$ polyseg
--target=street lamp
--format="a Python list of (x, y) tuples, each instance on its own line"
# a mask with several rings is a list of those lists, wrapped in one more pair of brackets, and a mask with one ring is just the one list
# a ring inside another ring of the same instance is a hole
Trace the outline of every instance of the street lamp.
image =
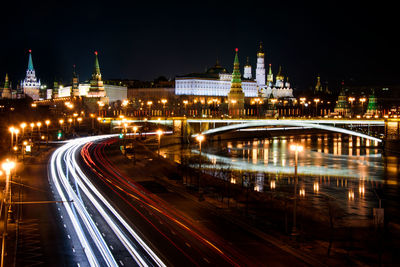
[(320, 101), (320, 99), (316, 98), (317, 99), (314, 99), (315, 104), (316, 102), (316, 116), (318, 116), (318, 104)]
[(49, 135), (48, 130), (48, 128), (50, 124), (50, 120), (46, 120), (45, 122), (46, 126), (46, 136), (47, 134), (46, 144), (48, 144)]
[(302, 145), (294, 144), (290, 146), (290, 150), (295, 152), (295, 170), (294, 177), (295, 175), (294, 190), (294, 199), (293, 218), (293, 222), (292, 235), (296, 235), (298, 234), (297, 230), (296, 221), (296, 217), (297, 201), (296, 203), (297, 197), (297, 190), (298, 176), (297, 172), (298, 164), (298, 153), (303, 151), (304, 147)]
[[(196, 139), (199, 143), (199, 172), (201, 172), (201, 168), (202, 152), (202, 147), (201, 145), (205, 138), (204, 135), (200, 134), (196, 136)], [(199, 193), (201, 193), (200, 186), (201, 188), (201, 182), (200, 184), (201, 177), (200, 179), (201, 175), (199, 173), (198, 188)], [(200, 195), (199, 198), (201, 199)]]
[(363, 97), (358, 100), (361, 102), (362, 106), (362, 112), (363, 110), (363, 106), (365, 101), (366, 103), (366, 99), (367, 98)]
[(138, 126), (133, 126), (134, 136), (135, 140), (136, 138), (136, 133), (138, 128), (136, 127)]
[(30, 123), (31, 131), (31, 140), (32, 138), (35, 124), (34, 123)]
[(183, 103), (185, 107), (185, 115), (187, 115), (187, 108), (188, 100), (183, 100)]
[(38, 133), (40, 137), (41, 135), (40, 128), (42, 124), (41, 122), (37, 122), (37, 124), (36, 124), (38, 128)]
[(64, 121), (63, 119), (60, 119), (59, 122), (61, 130), (62, 130)]
[(22, 136), (24, 136), (24, 130), (27, 125), (24, 121), (23, 123), (20, 124), (21, 130), (22, 128)]
[(14, 129), (14, 131), (16, 138), (15, 145), (18, 146), (18, 139), (19, 129)]
[(161, 99), (161, 101), (163, 105), (163, 112), (164, 114), (162, 115), (166, 116), (165, 111), (165, 104), (168, 102), (167, 99)]
[[(4, 218), (4, 224), (2, 240), (1, 264), (1, 267), (5, 266), (4, 265), (5, 247), (5, 241), (7, 234), (8, 213), (11, 212), (11, 206), (10, 204), (11, 200), (11, 196), (9, 192), (9, 188), (11, 175), (11, 170), (15, 168), (16, 165), (15, 162), (7, 160), (2, 164), (2, 168), (5, 172), (6, 176), (6, 183), (5, 190), (3, 198), (3, 202), (5, 206), (4, 209), (4, 215), (3, 220)], [(8, 196), (9, 197), (10, 197), (9, 201), (7, 201)]]
[(302, 114), (301, 114), (303, 117), (304, 113), (304, 106), (306, 102), (306, 98), (305, 97), (301, 97), (300, 99), (300, 103), (302, 107)]
[(78, 124), (78, 132), (80, 129), (80, 124), (82, 120), (82, 118), (80, 117), (77, 118)]
[(91, 113), (90, 116), (92, 119), (92, 130), (94, 130), (94, 122), (95, 114)]
[(154, 103), (151, 101), (147, 101), (147, 105), (149, 106), (149, 116), (151, 116), (151, 105)]
[(163, 133), (163, 131), (161, 130), (157, 130), (157, 132), (156, 132), (158, 136), (158, 156), (160, 156), (160, 149), (161, 137)]
[(11, 137), (10, 150), (10, 152), (13, 146), (13, 136), (15, 129), (13, 126), (9, 128), (10, 134), (11, 132)]

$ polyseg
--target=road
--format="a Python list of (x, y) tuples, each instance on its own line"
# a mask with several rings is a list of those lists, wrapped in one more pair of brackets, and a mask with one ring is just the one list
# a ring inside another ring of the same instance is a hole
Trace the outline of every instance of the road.
[(63, 205), (58, 208), (64, 221), (64, 226), (70, 234), (69, 237), (74, 245), (75, 258), (78, 264), (82, 266), (165, 266), (163, 262), (147, 245), (138, 235), (127, 222), (104, 197), (91, 182), (79, 166), (76, 160), (82, 146), (89, 142), (111, 137), (112, 136), (103, 136), (99, 137), (93, 137), (81, 138), (70, 141), (55, 151), (50, 159), (49, 170), (50, 181), (56, 195), (56, 200), (63, 201)]

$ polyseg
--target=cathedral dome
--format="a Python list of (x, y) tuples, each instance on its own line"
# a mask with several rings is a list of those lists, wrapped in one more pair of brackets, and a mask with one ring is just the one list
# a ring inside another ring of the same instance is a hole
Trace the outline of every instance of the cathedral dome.
[(228, 73), (227, 70), (220, 65), (218, 60), (217, 60), (215, 65), (207, 70), (206, 73), (209, 74), (217, 74), (215, 75), (221, 74)]

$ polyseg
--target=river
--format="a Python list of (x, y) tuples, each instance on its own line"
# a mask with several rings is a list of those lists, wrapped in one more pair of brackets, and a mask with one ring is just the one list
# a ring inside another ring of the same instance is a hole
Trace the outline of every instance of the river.
[[(295, 143), (304, 147), (303, 151), (298, 153), (298, 197), (307, 198), (317, 209), (320, 205), (322, 196), (332, 198), (344, 211), (346, 216), (356, 221), (371, 220), (374, 208), (379, 207), (379, 199), (382, 199), (382, 206), (385, 210), (385, 219), (399, 223), (400, 219), (399, 212), (399, 195), (400, 157), (384, 155), (378, 143), (360, 138), (339, 134), (311, 134), (307, 135), (283, 136), (263, 139), (210, 142), (203, 144), (202, 153), (204, 160), (202, 167), (206, 169), (225, 168), (242, 173), (251, 172), (256, 174), (256, 178), (253, 184), (255, 191), (263, 192), (270, 191), (288, 191), (294, 184), (295, 155), (289, 146)], [(172, 146), (166, 147), (161, 150), (162, 155), (178, 163), (183, 155), (195, 155), (199, 153), (199, 149), (196, 144), (188, 147)], [(235, 179), (241, 179), (239, 175), (231, 182), (242, 182)]]

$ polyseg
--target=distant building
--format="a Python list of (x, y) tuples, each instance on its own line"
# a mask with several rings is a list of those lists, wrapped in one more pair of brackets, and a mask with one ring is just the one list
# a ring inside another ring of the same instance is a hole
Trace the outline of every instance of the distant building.
[[(204, 73), (193, 73), (181, 76), (177, 76), (175, 82), (175, 95), (196, 96), (213, 96), (226, 97), (230, 91), (231, 87), (232, 75), (224, 68), (218, 62)], [(266, 84), (266, 78), (264, 62), (264, 53), (261, 43), (259, 50), (257, 53), (257, 63), (255, 79), (253, 81), (252, 68), (248, 61), (244, 68), (244, 73), (241, 86), (245, 97), (280, 98), (293, 98), (293, 92), (288, 81), (284, 82), (284, 78), (281, 74), (277, 76), (277, 80), (275, 86), (273, 83), (273, 77), (271, 67), (267, 78), (268, 84)]]
[[(110, 102), (121, 101), (127, 98), (127, 86), (116, 85), (104, 84), (102, 78), (97, 54), (99, 53), (95, 52), (95, 65), (93, 73), (90, 82), (79, 83), (78, 76), (74, 65), (72, 76), (72, 86), (61, 86), (53, 88), (54, 91), (57, 91), (57, 98), (64, 98), (72, 96), (75, 97), (102, 98), (102, 101)], [(53, 98), (55, 95), (53, 93)], [(107, 100), (104, 98), (108, 98)]]
[(31, 50), (29, 50), (29, 55), (28, 66), (25, 79), (21, 82), (21, 87), (24, 93), (25, 94), (29, 96), (34, 100), (39, 100), (40, 96), (39, 95), (39, 91), (41, 83), (36, 77), (35, 71), (33, 65)]

